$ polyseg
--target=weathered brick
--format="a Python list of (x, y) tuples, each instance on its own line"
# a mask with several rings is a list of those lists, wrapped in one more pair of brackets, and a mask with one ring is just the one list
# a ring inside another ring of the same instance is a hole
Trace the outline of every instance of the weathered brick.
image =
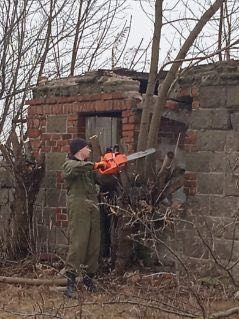
[(41, 148), (42, 152), (46, 153), (51, 152), (51, 147), (49, 146), (44, 146), (44, 144)]
[(46, 206), (49, 207), (65, 207), (66, 205), (66, 191), (64, 190), (59, 190), (55, 188), (48, 188), (46, 194)]
[(239, 196), (239, 176), (236, 176), (232, 174), (226, 174), (225, 177), (225, 189), (224, 191), (225, 195), (230, 196)]
[(60, 190), (64, 189), (65, 188), (65, 184), (63, 183), (57, 183), (56, 186), (57, 189)]
[(208, 130), (206, 131), (198, 131), (198, 138), (197, 145), (199, 150), (204, 151), (223, 151), (226, 143), (227, 133), (226, 131), (214, 130)]
[(51, 147), (56, 146), (56, 143), (58, 142), (50, 140), (46, 140), (45, 142), (45, 146), (50, 146)]
[(123, 111), (122, 112), (122, 118), (128, 117), (134, 114), (133, 113), (131, 110), (125, 110)]
[(40, 120), (37, 118), (31, 118), (33, 119), (28, 119), (27, 125), (28, 123), (28, 128), (33, 128), (38, 129), (40, 126)]
[(63, 104), (63, 114), (72, 114), (73, 112), (73, 105), (69, 103), (65, 103), (67, 104)]
[(60, 227), (62, 227), (62, 221), (56, 221), (55, 224), (55, 226)]
[(214, 108), (225, 107), (226, 103), (226, 88), (223, 86), (201, 86), (199, 90), (199, 95), (200, 107), (203, 108)]
[(226, 91), (226, 105), (228, 108), (239, 109), (239, 85), (234, 85), (232, 86), (227, 86)]
[(52, 146), (52, 152), (61, 152), (61, 148), (63, 147), (59, 146), (55, 145), (56, 146)]
[(232, 129), (238, 132), (239, 130), (239, 112), (234, 112), (230, 114), (230, 120), (232, 127)]
[(181, 97), (182, 96), (191, 96), (191, 87), (180, 87), (179, 92)]
[(61, 214), (63, 213), (59, 214), (56, 214), (56, 221), (68, 221), (68, 215), (66, 214)]
[(66, 220), (62, 220), (61, 223), (61, 227), (66, 228), (68, 227), (68, 220), (64, 221)]
[(209, 213), (209, 195), (201, 194), (197, 194), (193, 197), (191, 197), (188, 203), (187, 213), (193, 215), (208, 215)]
[(41, 148), (42, 144), (42, 141), (39, 139), (31, 139), (30, 142), (32, 149), (37, 149)]
[(239, 177), (239, 164), (238, 166), (239, 158), (239, 152), (228, 152), (230, 153), (226, 153), (225, 156), (226, 160), (225, 171), (226, 174), (231, 174), (235, 176)]
[(184, 143), (183, 148), (185, 151), (186, 152), (192, 152), (197, 151), (197, 147), (195, 150), (195, 146), (190, 144), (185, 144)]
[(184, 143), (187, 144), (196, 144), (197, 140), (197, 131), (190, 130), (189, 129), (186, 133), (184, 140)]
[(62, 136), (63, 141), (64, 140), (68, 140), (72, 139), (72, 134), (65, 134), (63, 135)]
[(64, 146), (68, 145), (69, 142), (66, 140), (57, 140), (56, 142), (56, 146)]
[(193, 85), (191, 89), (191, 93), (190, 96), (194, 97), (198, 97), (199, 95), (199, 86), (197, 86)]
[(46, 104), (57, 104), (58, 101), (56, 100), (58, 100), (57, 97), (47, 97), (47, 99), (45, 101)]
[(62, 104), (55, 104), (57, 105), (53, 105), (52, 110), (52, 114), (57, 114), (55, 115), (59, 114), (63, 114), (63, 112), (64, 108)]
[(232, 131), (228, 131), (227, 133), (225, 145), (225, 150), (228, 154), (229, 153), (233, 151), (239, 151), (239, 132)]
[(186, 169), (190, 171), (197, 172), (209, 172), (210, 170), (210, 163), (212, 156), (212, 152), (197, 152), (195, 153), (185, 153), (185, 155)]
[(209, 165), (211, 173), (212, 172), (224, 172), (226, 167), (226, 157), (224, 152), (212, 152), (212, 154)]
[(184, 186), (187, 188), (196, 188), (197, 184), (198, 183), (194, 180), (189, 181), (191, 180), (189, 180), (187, 180), (184, 182)]
[(194, 172), (192, 172), (186, 171), (184, 177), (186, 178), (184, 179), (191, 180), (197, 180), (197, 178), (198, 174)]
[(133, 138), (134, 136), (134, 131), (123, 131), (122, 134), (123, 139), (124, 137), (128, 137)]
[(45, 208), (44, 209), (42, 205), (35, 207), (35, 223), (36, 221), (38, 225), (40, 224), (46, 226), (44, 227), (48, 227), (55, 223), (55, 213), (54, 208), (47, 208), (49, 207)]
[(67, 120), (70, 121), (78, 121), (79, 117), (79, 115), (77, 114), (70, 114), (67, 116)]
[(70, 127), (77, 127), (78, 125), (78, 121), (67, 120), (67, 125), (68, 129)]
[(193, 100), (192, 105), (192, 109), (195, 110), (200, 108), (200, 101), (196, 100)]
[(60, 133), (52, 133), (50, 134), (51, 136), (51, 140), (53, 141), (57, 141), (61, 140), (62, 136), (62, 134)]
[(187, 195), (191, 196), (195, 196), (197, 193), (197, 188), (193, 187), (190, 187), (190, 189), (189, 187), (185, 193)]
[[(129, 144), (127, 143), (132, 144), (134, 140), (133, 137), (130, 137), (126, 136), (122, 138), (122, 143), (125, 144)], [(128, 149), (129, 151), (129, 148)]]
[(42, 182), (41, 187), (46, 188), (54, 188), (56, 187), (57, 179), (56, 172), (54, 171), (48, 171), (47, 174), (44, 175)]
[(209, 212), (211, 216), (224, 217), (232, 217), (236, 215), (238, 211), (239, 198), (232, 196), (228, 196), (220, 195), (222, 196), (214, 195), (210, 195), (209, 206)]
[(135, 127), (135, 125), (131, 123), (132, 124), (126, 124), (122, 125), (122, 130), (125, 131), (133, 131)]
[(166, 109), (173, 110), (177, 110), (178, 108), (178, 102), (171, 100), (167, 100), (165, 106)]
[(62, 166), (65, 160), (66, 156), (66, 154), (64, 153), (56, 152), (54, 153), (55, 152), (46, 154), (46, 169), (49, 170), (58, 170), (56, 171), (62, 170)]
[(47, 116), (47, 133), (66, 133), (66, 129), (67, 117), (65, 116), (53, 115), (49, 115), (51, 116)]
[(78, 128), (76, 127), (68, 127), (67, 129), (67, 133), (72, 134), (77, 134), (78, 132)]
[(191, 115), (190, 124), (190, 128), (195, 129), (199, 129), (210, 128), (211, 120), (209, 116), (208, 118), (208, 114), (211, 112), (209, 110), (197, 109), (198, 110), (193, 110)]
[(199, 110), (194, 110), (192, 113), (190, 122), (191, 122), (190, 126), (194, 129), (219, 129), (226, 130), (230, 128), (230, 118), (228, 111), (227, 111), (223, 109), (197, 109)]
[(28, 137), (31, 138), (38, 138), (41, 134), (41, 130), (34, 128), (29, 128), (28, 131)]
[(128, 117), (124, 117), (125, 118), (122, 118), (121, 122), (123, 123), (121, 124), (125, 124), (129, 123), (129, 118)]
[(66, 146), (61, 146), (60, 150), (62, 151), (60, 152), (69, 153), (69, 145), (64, 145)]
[(201, 173), (199, 174), (198, 175), (198, 193), (201, 194), (222, 194), (224, 189), (223, 187), (224, 175), (223, 173)]
[(41, 158), (42, 150), (41, 149), (39, 150), (35, 150), (32, 152), (32, 156), (37, 160), (40, 160)]
[(45, 100), (46, 99), (30, 99), (32, 100), (28, 100), (27, 99), (26, 104), (32, 106), (44, 104)]

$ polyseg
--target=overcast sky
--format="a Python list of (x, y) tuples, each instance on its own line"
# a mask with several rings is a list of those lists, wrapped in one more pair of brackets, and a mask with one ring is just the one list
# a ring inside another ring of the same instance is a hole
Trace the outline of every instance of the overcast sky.
[[(132, 13), (133, 17), (132, 30), (132, 34), (131, 38), (135, 43), (139, 43), (141, 39), (141, 38), (145, 38), (147, 42), (151, 38), (153, 31), (153, 24), (146, 15), (143, 11), (140, 5), (140, 1), (135, 1), (129, 0), (130, 2), (130, 12)], [(144, 6), (147, 11), (151, 12), (152, 8), (146, 3)]]
[[(215, 0), (189, 0), (185, 1), (171, 0), (164, 0), (164, 9), (166, 8), (164, 15), (168, 21), (174, 21), (181, 17), (181, 21), (174, 22), (174, 24), (168, 24), (163, 27), (160, 45), (160, 62), (161, 66), (165, 62), (173, 60), (182, 44), (192, 29), (196, 22)], [(148, 42), (152, 39), (153, 31), (153, 24), (142, 9), (140, 3), (142, 3), (144, 10), (152, 16), (154, 10), (153, 1), (151, 6), (148, 3), (149, 0), (128, 0), (129, 7), (128, 11), (129, 17), (132, 12), (133, 19), (130, 38), (129, 41), (129, 46), (137, 46), (142, 38), (144, 38), (144, 47), (146, 47)], [(193, 56), (198, 55), (203, 56), (213, 52), (217, 49), (218, 33), (218, 20), (212, 19), (204, 28), (191, 50)], [(229, 14), (232, 6), (234, 11), (237, 11), (234, 16), (234, 22), (232, 21), (232, 26), (234, 29), (231, 34), (231, 41), (235, 41), (238, 36), (239, 20), (238, 22), (239, 0), (235, 1), (228, 1)], [(238, 51), (236, 52), (233, 58), (238, 58)], [(219, 16), (219, 12), (213, 17), (215, 18)], [(225, 31), (227, 28), (227, 23), (225, 23)], [(183, 20), (186, 16), (187, 21)], [(223, 42), (223, 46), (227, 45)]]

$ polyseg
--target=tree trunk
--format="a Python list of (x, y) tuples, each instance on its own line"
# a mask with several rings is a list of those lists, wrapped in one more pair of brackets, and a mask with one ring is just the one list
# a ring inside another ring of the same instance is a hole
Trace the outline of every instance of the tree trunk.
[(147, 147), (151, 147), (157, 145), (157, 138), (160, 126), (160, 122), (163, 109), (167, 99), (167, 95), (171, 85), (176, 76), (178, 70), (182, 64), (190, 48), (201, 31), (206, 24), (223, 4), (224, 0), (216, 0), (212, 6), (204, 13), (184, 43), (170, 69), (167, 74), (165, 79), (161, 85), (159, 93), (151, 121), (150, 126), (147, 143)]
[(142, 115), (141, 119), (140, 128), (138, 139), (138, 143), (137, 148), (138, 151), (146, 149), (148, 131), (149, 125), (150, 115), (149, 108), (151, 103), (155, 88), (158, 69), (159, 53), (159, 48), (161, 35), (162, 23), (162, 8), (163, 0), (156, 0), (155, 7), (155, 17), (154, 30), (152, 46), (151, 55), (151, 60), (149, 76), (146, 93), (145, 98), (143, 105)]

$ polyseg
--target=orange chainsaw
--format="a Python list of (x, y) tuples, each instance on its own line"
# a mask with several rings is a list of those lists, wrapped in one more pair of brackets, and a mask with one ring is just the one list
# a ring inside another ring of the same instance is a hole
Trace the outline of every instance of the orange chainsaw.
[(101, 156), (101, 160), (97, 163), (103, 163), (105, 164), (105, 168), (100, 168), (99, 167), (98, 172), (103, 175), (109, 175), (118, 173), (122, 167), (123, 167), (130, 161), (132, 161), (149, 155), (155, 153), (156, 149), (154, 148), (150, 148), (144, 151), (141, 151), (128, 155), (120, 152), (117, 144), (114, 148), (115, 149), (108, 148), (105, 153), (105, 154)]

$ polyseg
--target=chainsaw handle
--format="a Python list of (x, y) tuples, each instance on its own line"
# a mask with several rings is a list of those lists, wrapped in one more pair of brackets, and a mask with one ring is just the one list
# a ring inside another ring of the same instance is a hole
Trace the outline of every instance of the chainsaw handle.
[(105, 153), (102, 157), (101, 155), (101, 161), (103, 161), (107, 164), (107, 168), (105, 169), (99, 169), (98, 172), (103, 175), (108, 175), (115, 174), (119, 172), (120, 167), (124, 166), (127, 162), (127, 156), (124, 154), (117, 152), (107, 152), (109, 153)]
[(107, 161), (106, 163), (107, 163), (108, 168), (104, 169), (100, 168), (98, 171), (101, 175), (109, 175), (114, 174), (118, 172), (118, 167), (115, 162), (112, 161), (112, 162)]

